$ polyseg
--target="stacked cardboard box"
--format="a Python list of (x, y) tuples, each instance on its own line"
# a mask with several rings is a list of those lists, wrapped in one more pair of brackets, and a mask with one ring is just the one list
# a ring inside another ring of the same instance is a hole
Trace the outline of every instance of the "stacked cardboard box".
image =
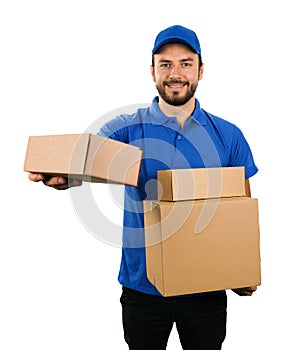
[(245, 182), (245, 175), (243, 166), (232, 168), (218, 168), (171, 170), (158, 172), (159, 192), (160, 201), (144, 201), (144, 208), (147, 272), (148, 278), (164, 296), (171, 296), (221, 290), (260, 285), (261, 281), (258, 209), (258, 199), (246, 197)]
[(86, 133), (82, 134), (51, 135), (45, 136), (33, 136), (29, 137), (25, 159), (24, 170), (29, 172), (40, 173), (51, 175), (68, 176), (85, 181), (96, 182), (109, 182), (137, 186), (138, 182), (142, 156), (142, 150), (137, 147), (100, 136)]

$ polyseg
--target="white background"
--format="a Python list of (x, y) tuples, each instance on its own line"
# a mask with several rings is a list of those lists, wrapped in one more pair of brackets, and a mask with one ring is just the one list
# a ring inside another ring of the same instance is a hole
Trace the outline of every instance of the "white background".
[[(10, 0), (0, 3), (0, 81), (1, 97), (0, 108), (2, 128), (1, 143), (1, 188), (0, 271), (0, 348), (4, 350), (19, 349), (41, 350), (52, 349), (127, 349), (123, 339), (119, 301), (120, 289), (117, 279), (120, 257), (120, 249), (104, 243), (93, 236), (80, 222), (72, 206), (69, 191), (56, 191), (28, 181), (23, 166), (28, 135), (71, 133), (81, 133), (99, 117), (114, 109), (131, 104), (150, 102), (156, 93), (150, 74), (151, 50), (156, 34), (167, 26), (181, 24), (196, 30), (201, 43), (206, 72), (196, 94), (203, 108), (236, 124), (242, 129), (253, 151), (254, 157), (260, 171), (251, 181), (253, 197), (259, 198), (260, 213), (262, 269), (262, 285), (252, 298), (241, 298), (228, 291), (228, 333), (223, 350), (258, 349), (270, 348), (287, 349), (290, 345), (290, 263), (290, 180), (290, 133), (286, 123), (290, 118), (290, 22), (288, 1), (248, 0), (241, 1), (213, 0), (157, 1), (153, 2), (123, 1)], [(93, 192), (98, 192), (108, 215), (118, 222), (120, 214), (105, 185), (96, 185)], [(175, 329), (169, 340), (169, 349), (180, 349)]]

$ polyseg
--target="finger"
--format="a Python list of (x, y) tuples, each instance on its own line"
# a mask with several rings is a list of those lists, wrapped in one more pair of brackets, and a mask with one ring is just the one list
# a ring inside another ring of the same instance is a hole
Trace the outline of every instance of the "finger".
[(46, 177), (42, 174), (32, 173), (29, 173), (29, 176), (28, 176), (31, 181), (37, 182), (41, 181)]
[(242, 289), (241, 291), (246, 293), (249, 294), (253, 294), (253, 291), (254, 293), (257, 289), (257, 287), (255, 286), (250, 287), (242, 288)]
[(63, 183), (58, 183), (57, 185), (53, 185), (54, 188), (59, 190), (63, 190), (74, 187), (80, 186), (82, 185), (82, 181), (75, 179), (66, 179), (66, 181), (63, 185)]
[(252, 296), (252, 295), (257, 289), (257, 287), (246, 287), (248, 288), (243, 288), (238, 291), (238, 294), (242, 296)]
[(71, 187), (81, 186), (82, 185), (82, 181), (77, 179), (69, 179), (65, 177), (51, 177), (43, 180), (44, 184), (50, 187), (60, 190), (65, 190)]
[(49, 187), (56, 189), (57, 190), (66, 190), (70, 187), (66, 184), (62, 185), (55, 185)]
[(250, 291), (245, 290), (247, 291), (243, 291), (242, 294), (242, 296), (250, 296), (254, 293)]
[(44, 178), (43, 180), (44, 184), (48, 186), (55, 187), (63, 187), (67, 185), (67, 179), (63, 177), (59, 177), (53, 176), (54, 177)]
[(237, 293), (239, 296), (251, 296), (252, 294), (252, 292), (245, 291), (242, 291)]
[(82, 185), (82, 181), (77, 179), (69, 179), (68, 182), (69, 187), (75, 187), (80, 186)]

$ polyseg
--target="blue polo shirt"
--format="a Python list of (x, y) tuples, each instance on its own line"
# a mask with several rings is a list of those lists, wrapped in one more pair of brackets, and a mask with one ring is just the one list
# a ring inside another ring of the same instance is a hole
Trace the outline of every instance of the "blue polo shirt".
[(246, 178), (253, 176), (258, 170), (254, 162), (251, 150), (245, 138), (240, 129), (230, 122), (208, 113), (201, 108), (198, 100), (196, 99), (195, 111), (181, 129), (175, 117), (168, 117), (162, 113), (158, 105), (158, 97), (155, 97), (150, 107), (138, 109), (133, 115), (121, 115), (106, 123), (97, 134), (140, 147), (143, 151), (143, 158), (138, 187), (125, 186), (123, 232), (123, 239), (122, 256), (118, 280), (122, 285), (140, 292), (157, 295), (161, 295), (147, 278), (144, 239), (143, 200), (157, 199), (157, 170), (189, 168), (245, 166)]

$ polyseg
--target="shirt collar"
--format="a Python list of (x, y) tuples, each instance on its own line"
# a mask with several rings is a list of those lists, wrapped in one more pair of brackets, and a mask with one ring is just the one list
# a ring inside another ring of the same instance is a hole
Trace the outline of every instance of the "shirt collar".
[[(165, 115), (160, 109), (158, 105), (158, 96), (156, 96), (153, 100), (152, 104), (150, 107), (150, 115), (151, 123), (154, 125), (163, 125), (168, 122), (169, 122), (170, 118)], [(207, 125), (207, 122), (204, 110), (201, 109), (199, 101), (195, 98), (195, 109), (190, 118), (196, 123), (200, 125)]]

